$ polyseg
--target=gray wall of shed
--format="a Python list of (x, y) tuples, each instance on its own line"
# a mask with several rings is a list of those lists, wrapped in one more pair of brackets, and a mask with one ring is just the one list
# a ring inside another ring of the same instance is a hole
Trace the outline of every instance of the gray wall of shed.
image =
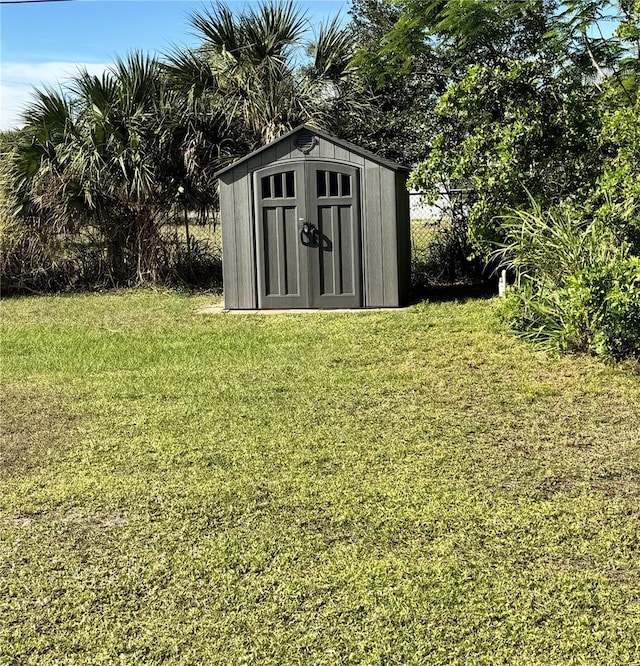
[(220, 176), (220, 193), (224, 291), (225, 307), (229, 309), (252, 309), (257, 307), (256, 259), (252, 173), (261, 167), (291, 160), (333, 160), (357, 166), (361, 169), (361, 184), (363, 293), (364, 307), (396, 307), (406, 302), (410, 279), (410, 241), (408, 197), (405, 186), (406, 174), (386, 167), (320, 137), (317, 143), (306, 157), (295, 147), (295, 135), (285, 139)]
[(246, 164), (233, 171), (222, 175), (220, 179), (220, 203), (222, 215), (221, 223), (222, 235), (223, 283), (226, 309), (254, 309), (257, 305), (255, 266), (255, 241), (252, 220), (253, 199), (250, 178)]

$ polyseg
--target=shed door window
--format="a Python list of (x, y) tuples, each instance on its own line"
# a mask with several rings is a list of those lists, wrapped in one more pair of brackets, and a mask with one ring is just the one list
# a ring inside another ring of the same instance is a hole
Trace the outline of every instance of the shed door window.
[(296, 194), (295, 179), (295, 171), (287, 171), (266, 176), (261, 178), (261, 193), (262, 199), (270, 199), (295, 198)]
[(316, 171), (317, 187), (317, 195), (319, 198), (328, 197), (350, 197), (352, 192), (351, 181), (351, 175), (337, 172), (322, 170)]

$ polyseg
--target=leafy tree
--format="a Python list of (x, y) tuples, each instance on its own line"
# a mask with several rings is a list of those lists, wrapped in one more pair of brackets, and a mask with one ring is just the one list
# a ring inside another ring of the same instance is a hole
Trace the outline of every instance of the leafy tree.
[(351, 29), (357, 49), (353, 64), (361, 93), (372, 102), (355, 113), (340, 114), (335, 132), (362, 146), (404, 164), (413, 165), (424, 159), (434, 127), (434, 108), (438, 98), (445, 90), (446, 78), (434, 61), (435, 55), (421, 46), (412, 51), (410, 61), (387, 44), (387, 37), (393, 30), (402, 15), (400, 7), (385, 0), (353, 0), (351, 12)]
[(620, 240), (628, 242), (636, 255), (640, 256), (640, 89), (636, 89), (634, 103), (622, 104), (611, 102), (611, 92), (602, 100), (605, 108), (600, 139), (605, 151), (602, 171), (588, 202), (589, 208), (593, 207), (595, 216), (603, 220), (616, 231)]
[(462, 80), (450, 87), (440, 100), (436, 109), (442, 124), (440, 133), (435, 139), (428, 159), (413, 173), (413, 184), (434, 193), (442, 181), (462, 184), (461, 193), (469, 207), (470, 237), (477, 247), (487, 250), (491, 242), (500, 237), (500, 216), (510, 208), (527, 207), (529, 195), (550, 206), (571, 197), (577, 200), (585, 197), (599, 169), (600, 158), (598, 151), (599, 118), (593, 90), (584, 87), (575, 78), (554, 76), (545, 63), (528, 60), (511, 60), (494, 67), (471, 65)]
[(432, 39), (440, 39), (451, 63), (452, 80), (436, 108), (439, 130), (434, 139), (428, 158), (415, 172), (412, 184), (432, 192), (442, 182), (459, 184), (468, 207), (470, 238), (481, 251), (488, 252), (491, 242), (500, 236), (499, 216), (509, 209), (528, 205), (529, 195), (550, 205), (576, 195), (593, 181), (599, 162), (597, 151), (598, 117), (594, 105), (598, 92), (589, 82), (590, 70), (579, 49), (568, 40), (571, 29), (559, 23), (557, 4), (547, 2), (497, 3), (488, 2), (464, 2), (428, 3), (429, 33)]
[(588, 201), (587, 212), (603, 220), (617, 233), (620, 240), (628, 242), (633, 252), (640, 257), (640, 0), (620, 2), (623, 18), (615, 32), (622, 45), (618, 67), (606, 80), (600, 103), (601, 124), (600, 143), (603, 156), (602, 171)]
[[(430, 192), (432, 199), (445, 186), (459, 209), (468, 212), (470, 236), (478, 250), (486, 254), (500, 234), (500, 215), (513, 208), (529, 206), (529, 196), (547, 206), (570, 200), (585, 201), (600, 174), (606, 150), (614, 145), (601, 134), (603, 114), (600, 99), (613, 80), (627, 107), (633, 90), (628, 44), (637, 38), (632, 0), (623, 0), (619, 5), (608, 0), (575, 0), (562, 4), (553, 0), (527, 0), (505, 3), (492, 0), (406, 0), (396, 5), (393, 25), (383, 35), (373, 58), (362, 51), (359, 56), (367, 76), (377, 73), (379, 82), (392, 75), (409, 82), (426, 73), (436, 93), (420, 112), (413, 107), (416, 128), (421, 117), (427, 135), (411, 185)], [(624, 19), (616, 37), (606, 37), (601, 31), (602, 21)]]

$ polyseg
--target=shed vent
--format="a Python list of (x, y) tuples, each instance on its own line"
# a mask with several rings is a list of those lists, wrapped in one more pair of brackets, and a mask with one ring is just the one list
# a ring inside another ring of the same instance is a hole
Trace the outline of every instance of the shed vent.
[(297, 148), (306, 155), (310, 153), (310, 152), (317, 143), (317, 139), (314, 135), (307, 131), (302, 131), (296, 138), (295, 143)]

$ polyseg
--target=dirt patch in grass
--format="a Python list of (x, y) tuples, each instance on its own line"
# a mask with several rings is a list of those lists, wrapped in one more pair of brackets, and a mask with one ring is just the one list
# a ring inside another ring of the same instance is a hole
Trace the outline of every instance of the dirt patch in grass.
[(18, 384), (4, 384), (2, 388), (2, 398), (0, 402), (0, 475), (10, 475), (27, 471), (39, 466), (70, 446), (73, 441), (78, 422), (78, 416), (70, 412), (60, 396), (55, 394), (50, 388), (25, 387)]

